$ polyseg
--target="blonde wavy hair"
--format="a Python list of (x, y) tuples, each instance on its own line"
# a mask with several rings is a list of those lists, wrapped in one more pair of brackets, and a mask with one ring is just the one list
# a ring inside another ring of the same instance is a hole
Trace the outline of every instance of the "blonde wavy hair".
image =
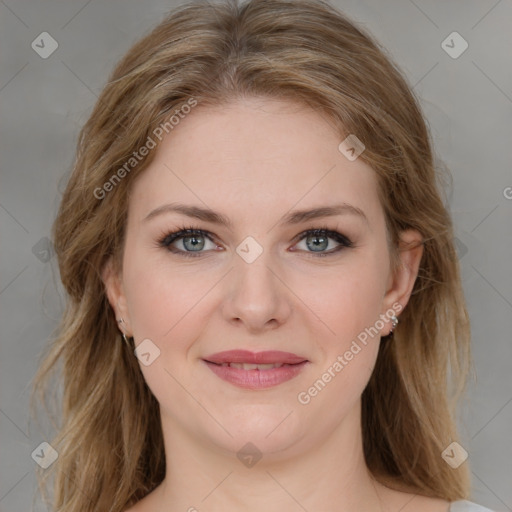
[[(417, 100), (393, 62), (371, 37), (323, 0), (253, 0), (241, 5), (232, 0), (216, 4), (193, 2), (176, 8), (153, 30), (131, 48), (114, 69), (79, 137), (73, 172), (65, 190), (52, 232), (62, 282), (68, 297), (65, 313), (34, 378), (32, 400), (43, 404), (54, 421), (56, 436), (50, 443), (59, 453), (57, 461), (38, 478), (46, 502), (50, 476), (53, 481), (52, 509), (56, 512), (124, 511), (159, 485), (165, 476), (165, 458), (158, 403), (147, 386), (133, 351), (123, 342), (100, 274), (111, 255), (120, 269), (130, 186), (156, 155), (153, 150), (100, 200), (96, 193), (174, 111), (193, 97), (200, 105), (217, 105), (252, 96), (292, 100), (313, 107), (339, 131), (340, 141), (351, 132), (367, 146), (361, 158), (376, 171), (380, 199), (385, 212), (392, 261), (398, 265), (399, 232), (412, 227), (423, 235), (423, 254), (413, 292), (392, 338), (382, 340), (373, 374), (362, 396), (363, 449), (369, 471), (385, 485), (451, 501), (469, 498), (470, 482), (467, 463), (454, 470), (441, 458), (441, 452), (458, 437), (455, 418), (471, 367), (470, 328), (462, 288), (451, 219), (442, 188), (443, 175), (435, 166), (430, 137)], [(49, 406), (49, 392), (57, 381), (62, 387), (62, 398), (52, 410)]]

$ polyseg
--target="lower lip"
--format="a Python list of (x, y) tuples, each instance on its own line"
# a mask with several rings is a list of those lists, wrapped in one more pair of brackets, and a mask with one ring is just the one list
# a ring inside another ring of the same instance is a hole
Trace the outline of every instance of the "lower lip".
[(263, 389), (272, 387), (288, 381), (298, 375), (308, 363), (308, 361), (292, 365), (286, 365), (277, 368), (266, 370), (246, 370), (224, 366), (205, 361), (207, 365), (218, 377), (239, 387), (247, 389)]

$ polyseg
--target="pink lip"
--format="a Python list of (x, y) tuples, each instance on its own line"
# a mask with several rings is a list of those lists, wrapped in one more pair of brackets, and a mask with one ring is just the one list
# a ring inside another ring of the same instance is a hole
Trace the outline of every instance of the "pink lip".
[(307, 361), (307, 359), (292, 353), (279, 351), (266, 351), (254, 353), (246, 350), (231, 350), (213, 354), (204, 358), (205, 361), (219, 364), (226, 363), (240, 363), (263, 364), (279, 363), (288, 364), (295, 364)]
[[(287, 381), (298, 375), (309, 362), (309, 361), (302, 357), (292, 353), (277, 351), (269, 351), (256, 353), (240, 350), (232, 350), (211, 355), (204, 359), (205, 363), (218, 377), (239, 387), (247, 389), (263, 389), (275, 386)], [(267, 364), (276, 363), (285, 365), (281, 367), (265, 370), (247, 370), (222, 366), (222, 363), (232, 363)]]

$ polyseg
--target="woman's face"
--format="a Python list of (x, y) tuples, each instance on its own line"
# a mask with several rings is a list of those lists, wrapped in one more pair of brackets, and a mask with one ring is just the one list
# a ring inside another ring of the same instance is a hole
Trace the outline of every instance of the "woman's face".
[[(415, 277), (422, 249), (401, 253), (407, 264), (392, 278), (383, 211), (378, 199), (375, 172), (359, 158), (350, 161), (338, 148), (342, 140), (318, 113), (296, 104), (265, 99), (248, 99), (217, 108), (196, 107), (159, 143), (154, 161), (135, 181), (130, 198), (122, 273), (119, 281), (104, 273), (110, 300), (128, 335), (134, 336), (142, 373), (160, 405), (164, 432), (221, 450), (237, 451), (249, 442), (266, 455), (304, 451), (342, 427), (345, 418), (356, 418), (361, 395), (372, 373), (380, 340), (391, 328), (390, 316), (406, 305)], [(225, 366), (229, 362), (285, 365), (278, 368)], [(333, 215), (297, 214), (321, 208), (341, 208)], [(174, 240), (168, 235), (184, 228), (202, 231)], [(296, 358), (273, 353), (259, 359), (254, 354), (272, 351), (292, 353)], [(190, 209), (190, 215), (170, 209), (178, 204)], [(243, 350), (251, 354), (214, 354)], [(307, 233), (315, 229), (325, 229), (333, 233)]]

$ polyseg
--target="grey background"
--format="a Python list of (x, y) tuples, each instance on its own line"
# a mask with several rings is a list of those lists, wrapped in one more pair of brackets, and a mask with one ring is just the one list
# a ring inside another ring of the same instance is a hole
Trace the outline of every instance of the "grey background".
[[(456, 228), (464, 286), (472, 323), (476, 381), (472, 383), (459, 421), (462, 444), (469, 454), (473, 484), (472, 500), (499, 511), (512, 510), (512, 379), (511, 375), (512, 287), (512, 200), (511, 145), (512, 109), (512, 4), (511, 0), (451, 1), (416, 0), (368, 1), (335, 0), (335, 4), (377, 37), (404, 71), (420, 98), (435, 140), (438, 155), (451, 170), (454, 185), (447, 193)], [(63, 302), (55, 260), (47, 239), (73, 159), (77, 136), (113, 66), (133, 42), (149, 31), (176, 2), (170, 1), (88, 0), (0, 0), (0, 54), (1, 166), (0, 219), (2, 242), (0, 289), (2, 327), (0, 409), (0, 511), (29, 511), (36, 488), (33, 450), (45, 439), (43, 433), (28, 420), (28, 401), (31, 379), (35, 372), (40, 353), (57, 324)], [(45, 30), (59, 43), (55, 53), (43, 60), (30, 45)], [(467, 50), (455, 60), (440, 45), (455, 30), (470, 44)], [(35, 510), (46, 510), (36, 502)]]

